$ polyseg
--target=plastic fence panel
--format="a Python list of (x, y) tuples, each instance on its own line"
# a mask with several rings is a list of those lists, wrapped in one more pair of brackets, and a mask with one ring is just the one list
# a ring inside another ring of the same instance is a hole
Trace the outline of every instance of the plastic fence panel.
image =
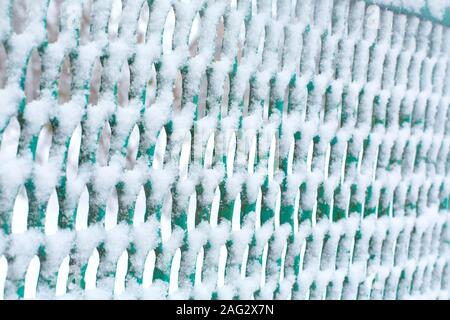
[(0, 0), (0, 298), (41, 298), (242, 299), (364, 299), (449, 298), (450, 290), (450, 107), (450, 13), (445, 1), (397, 1), (309, 0), (96, 0)]

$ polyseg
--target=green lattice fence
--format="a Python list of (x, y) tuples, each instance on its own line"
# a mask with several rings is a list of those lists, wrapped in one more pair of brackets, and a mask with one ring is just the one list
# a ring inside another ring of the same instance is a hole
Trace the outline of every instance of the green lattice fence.
[(0, 0), (0, 262), (0, 296), (7, 298), (81, 298), (326, 299), (363, 299), (450, 298), (449, 198), (450, 192), (450, 12), (445, 2), (407, 1), (399, 8), (396, 1), (311, 0), (183, 0), (74, 0)]

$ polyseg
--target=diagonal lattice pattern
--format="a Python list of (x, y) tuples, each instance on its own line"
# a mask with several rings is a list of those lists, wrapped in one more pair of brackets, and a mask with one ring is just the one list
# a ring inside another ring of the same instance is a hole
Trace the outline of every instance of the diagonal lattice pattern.
[(450, 298), (450, 238), (449, 229), (450, 163), (450, 30), (443, 19), (431, 19), (367, 1), (339, 0), (237, 0), (130, 0), (126, 1), (0, 0), (0, 259), (0, 296), (10, 299), (35, 296), (39, 298), (130, 298), (275, 299), (363, 299)]

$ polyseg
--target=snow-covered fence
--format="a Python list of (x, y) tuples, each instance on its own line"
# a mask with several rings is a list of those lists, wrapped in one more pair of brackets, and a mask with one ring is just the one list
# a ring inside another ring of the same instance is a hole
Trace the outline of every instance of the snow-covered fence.
[(448, 1), (261, 0), (0, 0), (0, 298), (47, 298), (364, 299), (449, 298), (450, 292), (450, 13)]

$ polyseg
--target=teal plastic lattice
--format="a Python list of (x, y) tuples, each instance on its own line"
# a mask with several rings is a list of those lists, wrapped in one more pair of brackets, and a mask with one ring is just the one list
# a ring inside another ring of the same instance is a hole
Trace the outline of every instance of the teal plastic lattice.
[(416, 1), (290, 0), (71, 0), (0, 0), (0, 298), (173, 298), (232, 299), (363, 299), (450, 298), (450, 235), (449, 231), (450, 157), (450, 17), (446, 2)]

